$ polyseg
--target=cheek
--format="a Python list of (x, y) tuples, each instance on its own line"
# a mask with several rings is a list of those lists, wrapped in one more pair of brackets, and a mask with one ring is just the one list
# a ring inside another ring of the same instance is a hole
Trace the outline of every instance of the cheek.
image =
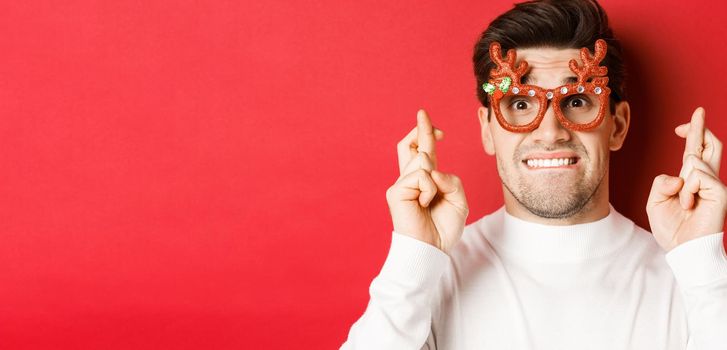
[(600, 166), (598, 167), (604, 167), (608, 163), (609, 155), (610, 155), (609, 140), (607, 137), (594, 137), (596, 138), (583, 139), (583, 144), (587, 151), (592, 163)]
[(515, 152), (524, 139), (524, 136), (514, 133), (509, 132), (503, 129), (498, 125), (496, 130), (493, 130), (492, 136), (493, 146), (497, 156), (503, 160), (511, 160)]

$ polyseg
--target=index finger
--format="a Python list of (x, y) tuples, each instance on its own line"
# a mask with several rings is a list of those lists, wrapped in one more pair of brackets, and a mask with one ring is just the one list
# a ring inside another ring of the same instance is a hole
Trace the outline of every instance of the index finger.
[(422, 108), (417, 114), (417, 139), (418, 151), (427, 153), (432, 161), (434, 168), (436, 168), (435, 140), (433, 127), (428, 115)]

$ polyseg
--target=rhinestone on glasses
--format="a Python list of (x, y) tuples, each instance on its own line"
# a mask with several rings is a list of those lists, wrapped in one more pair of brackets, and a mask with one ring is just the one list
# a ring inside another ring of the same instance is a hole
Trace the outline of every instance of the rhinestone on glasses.
[(561, 87), (560, 92), (562, 94), (566, 94), (568, 92), (568, 88), (566, 87)]
[(579, 93), (583, 93), (585, 91), (585, 87), (583, 86), (578, 86), (577, 88), (577, 92)]
[(600, 94), (602, 91), (603, 90), (599, 87), (597, 87), (594, 89), (594, 93), (596, 94)]
[(518, 94), (520, 91), (518, 87), (513, 87), (512, 90), (511, 90), (513, 94)]
[(546, 94), (546, 96), (548, 99), (552, 99), (554, 95), (552, 91), (548, 91)]
[(531, 89), (531, 90), (528, 91), (528, 95), (532, 97), (535, 96), (536, 92), (535, 91)]

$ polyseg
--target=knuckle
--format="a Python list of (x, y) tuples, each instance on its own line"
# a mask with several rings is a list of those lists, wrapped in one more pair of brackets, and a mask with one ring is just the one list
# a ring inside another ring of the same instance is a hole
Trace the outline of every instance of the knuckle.
[(397, 147), (402, 148), (408, 148), (414, 143), (407, 137), (402, 138), (397, 144)]
[(392, 198), (394, 194), (396, 184), (387, 189), (385, 194), (387, 199), (391, 199)]
[(696, 155), (690, 154), (687, 159), (686, 162), (686, 163), (694, 168), (698, 165), (698, 163)]
[(654, 178), (653, 183), (654, 184), (660, 183), (666, 181), (667, 177), (668, 176), (664, 174), (660, 174)]
[(694, 168), (698, 168), (701, 164), (702, 166), (703, 162), (700, 157), (694, 154), (689, 154), (684, 162)]
[(397, 181), (397, 183), (393, 185), (386, 190), (385, 195), (387, 202), (395, 202), (399, 200), (399, 197), (401, 197), (402, 193), (399, 183)]
[(401, 140), (403, 141), (398, 142), (396, 146), (396, 147), (398, 151), (402, 151), (407, 150), (405, 149), (409, 147), (408, 146), (404, 141), (406, 140)]
[(426, 152), (424, 152), (420, 151), (419, 154), (420, 160), (425, 163), (428, 164), (432, 162), (432, 157)]
[(692, 183), (697, 182), (704, 179), (704, 177), (708, 176), (706, 172), (705, 172), (700, 169), (694, 168), (690, 173), (687, 178), (686, 182)]
[(462, 185), (462, 181), (461, 178), (456, 175), (453, 174), (449, 175), (449, 176), (452, 182), (455, 186), (459, 187)]

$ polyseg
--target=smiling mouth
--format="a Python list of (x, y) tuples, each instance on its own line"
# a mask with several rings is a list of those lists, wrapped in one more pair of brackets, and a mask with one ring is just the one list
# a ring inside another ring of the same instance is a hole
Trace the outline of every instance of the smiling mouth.
[(568, 167), (577, 163), (579, 159), (578, 157), (566, 157), (562, 158), (550, 158), (544, 159), (536, 158), (523, 160), (523, 162), (527, 167), (532, 169), (547, 168), (551, 168)]

